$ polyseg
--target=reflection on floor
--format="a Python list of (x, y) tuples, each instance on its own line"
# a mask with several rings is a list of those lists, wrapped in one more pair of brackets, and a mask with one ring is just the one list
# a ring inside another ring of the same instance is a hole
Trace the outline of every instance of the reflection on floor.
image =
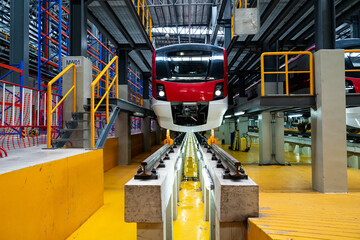
[(174, 221), (174, 225), (173, 234), (174, 240), (197, 239), (202, 240), (209, 239), (209, 222), (203, 221), (204, 215), (204, 203), (201, 201), (202, 197), (202, 192), (199, 188), (200, 186), (200, 182), (188, 181), (184, 181), (181, 185), (182, 190), (180, 192), (180, 201), (178, 204), (178, 217), (177, 221)]
[[(218, 145), (242, 163), (245, 164), (251, 164), (258, 163), (259, 161), (259, 144), (257, 143), (251, 143), (249, 152), (244, 152), (236, 151), (229, 149), (229, 145)], [(311, 157), (306, 156), (291, 152), (286, 152), (285, 150), (285, 162), (294, 164), (297, 163), (307, 163), (307, 164), (311, 163)]]

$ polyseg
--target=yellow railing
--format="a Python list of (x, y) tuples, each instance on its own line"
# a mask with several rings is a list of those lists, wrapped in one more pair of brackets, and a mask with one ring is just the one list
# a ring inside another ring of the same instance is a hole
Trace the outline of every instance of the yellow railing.
[[(261, 96), (265, 96), (265, 88), (264, 84), (265, 80), (265, 74), (285, 74), (286, 95), (289, 95), (289, 78), (288, 74), (292, 74), (307, 73), (310, 75), (310, 95), (313, 95), (314, 88), (313, 87), (313, 57), (311, 52), (309, 51), (294, 51), (292, 52), (266, 52), (262, 53), (261, 58)], [(309, 70), (307, 71), (289, 71), (288, 68), (289, 61), (288, 56), (291, 55), (308, 55), (309, 57)], [(280, 55), (284, 55), (285, 57), (285, 71), (275, 71), (265, 72), (264, 67), (264, 56), (278, 56)]]
[[(348, 54), (354, 53), (358, 53), (359, 55), (357, 57), (360, 57), (360, 49), (352, 49), (350, 50), (344, 50), (345, 53), (350, 53)], [(360, 69), (346, 69), (345, 72), (360, 72)]]
[[(115, 56), (107, 65), (96, 78), (92, 83), (91, 86), (91, 104), (90, 108), (91, 126), (91, 148), (94, 149), (95, 147), (95, 113), (105, 98), (106, 98), (106, 122), (108, 125), (109, 121), (109, 93), (111, 92), (111, 88), (115, 85), (115, 95), (117, 99), (118, 97), (118, 56)], [(99, 82), (100, 80), (105, 74), (105, 92), (99, 101), (95, 107), (95, 88)], [(109, 71), (111, 67), (111, 65), (115, 63), (115, 75), (110, 84), (109, 83)]]
[[(150, 15), (149, 9), (147, 5), (146, 0), (132, 0), (134, 4), (138, 14), (142, 21), (142, 24), (146, 29), (147, 34), (149, 35), (150, 41), (152, 41), (152, 19)], [(146, 23), (145, 21), (146, 19)]]
[[(103, 95), (101, 94), (100, 93), (100, 89), (105, 90), (106, 90), (106, 88), (101, 86), (100, 82), (105, 82), (105, 79), (101, 78), (97, 84), (96, 83), (96, 88), (95, 95), (96, 97), (100, 97)], [(92, 67), (92, 70), (96, 72), (96, 74), (92, 74), (95, 79), (101, 72), (98, 68), (94, 67)], [(115, 95), (115, 88), (112, 88), (111, 93), (112, 93), (114, 97)], [(111, 81), (114, 79), (110, 77), (109, 76), (109, 80)]]
[[(48, 81), (47, 90), (47, 113), (46, 111), (47, 117), (47, 148), (51, 148), (51, 129), (52, 121), (51, 117), (53, 112), (57, 109), (67, 96), (73, 91), (73, 112), (76, 112), (76, 68), (74, 64), (71, 64), (64, 69), (55, 77), (49, 82)], [(70, 89), (57, 104), (52, 110), (52, 84), (55, 82), (66, 73), (70, 70), (71, 68), (73, 71), (73, 85)]]

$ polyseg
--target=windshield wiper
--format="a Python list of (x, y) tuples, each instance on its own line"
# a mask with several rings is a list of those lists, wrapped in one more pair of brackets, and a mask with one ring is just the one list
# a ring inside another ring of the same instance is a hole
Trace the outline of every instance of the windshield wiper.
[(209, 57), (208, 66), (204, 81), (206, 82), (210, 71), (211, 59), (211, 57)]

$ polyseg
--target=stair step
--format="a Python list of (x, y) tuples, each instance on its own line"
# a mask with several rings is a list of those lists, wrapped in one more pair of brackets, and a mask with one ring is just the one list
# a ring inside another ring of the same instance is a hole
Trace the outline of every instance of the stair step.
[[(91, 120), (76, 119), (74, 119), (72, 120), (66, 122), (90, 122)], [(100, 122), (103, 120), (93, 120), (96, 122)]]
[(53, 143), (57, 142), (61, 142), (76, 141), (90, 141), (90, 139), (86, 138), (71, 138), (67, 139), (53, 139), (52, 141)]
[(78, 129), (61, 129), (60, 132), (76, 131), (88, 131), (91, 129), (89, 128), (82, 129), (80, 128)]

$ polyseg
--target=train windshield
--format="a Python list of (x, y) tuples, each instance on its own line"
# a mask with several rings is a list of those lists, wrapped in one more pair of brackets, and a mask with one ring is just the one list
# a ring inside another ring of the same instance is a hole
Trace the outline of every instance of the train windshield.
[(224, 53), (222, 49), (210, 50), (212, 51), (204, 50), (192, 50), (170, 51), (160, 51), (156, 53), (155, 63), (156, 75), (156, 79), (163, 81), (186, 82), (191, 82), (210, 81), (224, 79)]

